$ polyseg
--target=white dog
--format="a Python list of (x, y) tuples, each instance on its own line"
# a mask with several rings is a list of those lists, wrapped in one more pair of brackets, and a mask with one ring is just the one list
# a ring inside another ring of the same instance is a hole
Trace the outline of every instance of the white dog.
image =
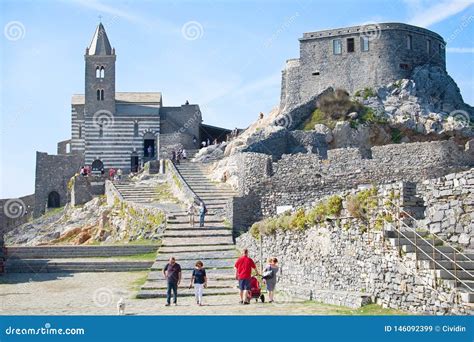
[(125, 313), (125, 307), (126, 305), (124, 301), (123, 297), (121, 297), (117, 304), (118, 314), (119, 315), (124, 315)]

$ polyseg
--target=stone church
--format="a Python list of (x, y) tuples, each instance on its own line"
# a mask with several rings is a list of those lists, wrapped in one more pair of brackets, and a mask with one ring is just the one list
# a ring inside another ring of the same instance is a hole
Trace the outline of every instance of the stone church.
[(116, 52), (110, 43), (104, 27), (101, 22), (96, 29), (89, 46), (85, 51), (85, 83), (84, 94), (76, 94), (72, 96), (71, 108), (71, 138), (58, 143), (57, 156), (37, 151), (35, 189), (35, 205), (34, 216), (42, 215), (47, 207), (58, 207), (66, 204), (68, 193), (67, 183), (72, 176), (79, 171), (82, 165), (90, 165), (94, 170), (122, 169), (124, 173), (135, 171), (146, 162), (154, 159), (169, 158), (171, 151), (183, 147), (189, 150), (197, 148), (201, 140), (214, 139), (223, 140), (230, 130), (203, 124), (199, 105), (187, 103), (174, 107), (163, 106), (162, 94), (158, 92), (116, 92)]

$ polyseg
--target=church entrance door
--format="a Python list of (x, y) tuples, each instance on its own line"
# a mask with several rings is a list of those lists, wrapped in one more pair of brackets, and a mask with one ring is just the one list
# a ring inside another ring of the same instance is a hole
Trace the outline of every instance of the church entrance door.
[(135, 153), (134, 152), (131, 156), (131, 172), (138, 172), (139, 162), (139, 158), (137, 154)]

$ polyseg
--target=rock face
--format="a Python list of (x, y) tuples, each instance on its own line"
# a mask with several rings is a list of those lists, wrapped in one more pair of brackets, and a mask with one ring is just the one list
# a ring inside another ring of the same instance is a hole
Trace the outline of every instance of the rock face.
[(160, 226), (161, 211), (154, 208), (148, 208), (132, 207), (126, 204), (108, 206), (104, 198), (97, 197), (80, 207), (71, 207), (67, 206), (62, 210), (51, 215), (45, 215), (33, 221), (18, 227), (6, 234), (5, 239), (7, 245), (25, 245), (29, 246), (45, 244), (71, 244), (76, 245), (101, 242), (111, 243), (116, 242), (126, 242), (143, 239), (150, 240), (158, 239), (164, 228), (164, 220)]

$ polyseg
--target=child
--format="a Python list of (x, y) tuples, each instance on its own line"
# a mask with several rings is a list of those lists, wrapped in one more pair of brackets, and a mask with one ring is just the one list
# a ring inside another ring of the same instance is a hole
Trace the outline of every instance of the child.
[(197, 261), (195, 265), (195, 269), (193, 271), (189, 288), (191, 288), (194, 282), (195, 296), (198, 305), (202, 307), (203, 289), (207, 287), (207, 278), (205, 269), (203, 267), (203, 262), (201, 261)]

